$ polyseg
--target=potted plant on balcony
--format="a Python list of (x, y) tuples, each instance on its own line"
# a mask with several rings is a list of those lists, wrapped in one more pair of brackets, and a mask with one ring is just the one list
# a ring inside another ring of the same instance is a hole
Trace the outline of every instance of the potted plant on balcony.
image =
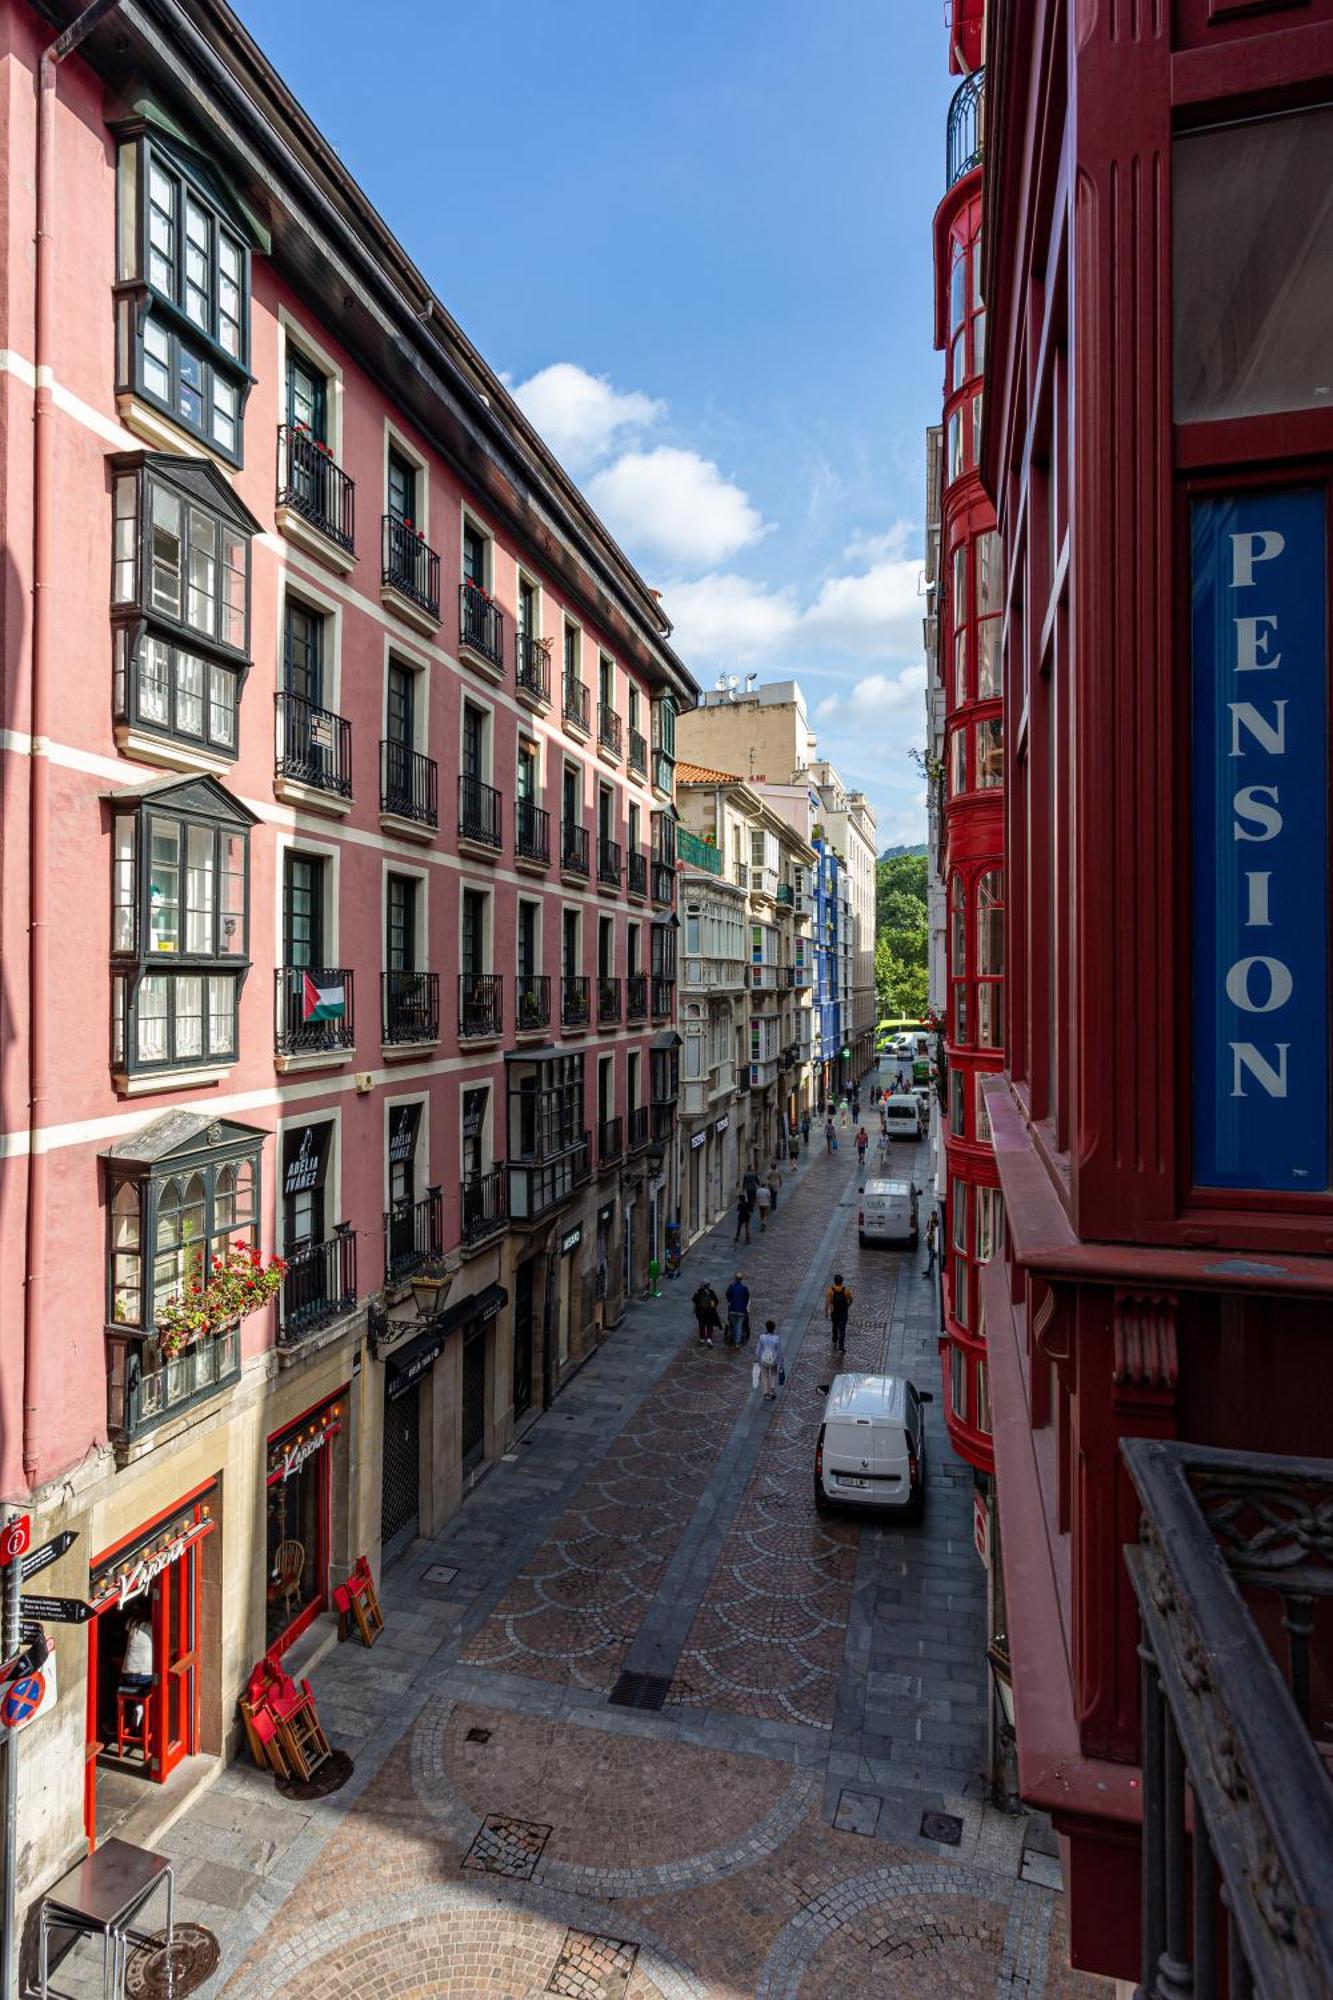
[(268, 1304), (279, 1292), (287, 1267), (283, 1259), (264, 1255), (243, 1239), (238, 1239), (213, 1258), (206, 1279), (188, 1284), (183, 1294), (171, 1297), (156, 1315), (157, 1338), (163, 1355), (168, 1360), (178, 1357), (187, 1347), (209, 1335), (220, 1332)]
[(429, 1257), (411, 1276), (411, 1286), (419, 1317), (429, 1317), (444, 1306), (453, 1283), (454, 1273), (446, 1267), (442, 1257)]

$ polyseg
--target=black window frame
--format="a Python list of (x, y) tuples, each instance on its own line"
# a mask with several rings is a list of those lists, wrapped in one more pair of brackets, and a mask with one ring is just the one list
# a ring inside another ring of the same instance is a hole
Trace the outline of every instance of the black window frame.
[[(262, 528), (210, 461), (179, 455), (142, 451), (112, 456), (112, 540), (113, 720), (118, 723), (228, 763), (238, 757), (241, 701), (251, 666), (253, 538)], [(155, 497), (160, 492), (181, 508), (179, 613), (174, 613), (154, 596)], [(206, 516), (213, 528), (213, 627), (209, 632), (189, 621), (192, 513)], [(145, 711), (145, 666), (150, 642), (167, 648), (167, 718)], [(182, 655), (198, 659), (203, 670), (199, 692), (201, 727), (197, 732), (180, 723), (182, 681), (177, 667)], [(224, 592), (228, 540), (244, 553), (240, 643), (228, 637), (230, 599)], [(229, 736), (215, 728), (215, 681), (225, 677), (232, 726)]]
[[(239, 1010), (241, 993), (250, 969), (249, 938), (251, 904), (250, 833), (256, 817), (209, 777), (158, 785), (143, 793), (118, 795), (112, 802), (112, 1070), (129, 1078), (232, 1065), (239, 1059)], [(179, 827), (177, 946), (169, 950), (152, 950), (153, 864), (150, 824), (153, 820), (170, 821)], [(212, 950), (204, 952), (185, 950), (189, 886), (188, 836), (191, 828), (208, 828), (213, 840), (211, 919), (213, 923)], [(219, 950), (225, 924), (237, 915), (224, 907), (223, 837), (233, 835), (241, 840), (241, 949), (227, 952)], [(167, 1052), (157, 1059), (139, 1055), (140, 1010), (149, 978), (166, 981), (167, 1009), (164, 1019)], [(197, 1017), (181, 1013), (179, 988), (186, 979), (200, 980), (199, 1049), (182, 1053), (178, 1046), (180, 1023)], [(229, 1043), (212, 1042), (212, 980), (225, 978), (233, 982)], [(120, 829), (128, 824), (134, 830), (127, 883)], [(119, 912), (128, 912), (129, 941), (118, 944)]]
[[(254, 379), (250, 371), (251, 337), (252, 255), (258, 238), (239, 204), (228, 196), (211, 166), (187, 147), (138, 121), (116, 128), (119, 141), (117, 180), (117, 392), (136, 395), (233, 466), (243, 466), (245, 408)], [(187, 309), (186, 200), (203, 212), (209, 227), (209, 326), (200, 326)], [(151, 193), (154, 168), (170, 180), (174, 188), (174, 266), (166, 286), (155, 276), (151, 254)], [(237, 351), (233, 354), (223, 336), (224, 321), (221, 246), (225, 239), (236, 250)], [(149, 385), (146, 343), (150, 326), (164, 330), (167, 393)], [(183, 357), (198, 363), (202, 420), (195, 423), (182, 406)], [(234, 445), (221, 441), (214, 424), (219, 384), (227, 386), (234, 398)]]

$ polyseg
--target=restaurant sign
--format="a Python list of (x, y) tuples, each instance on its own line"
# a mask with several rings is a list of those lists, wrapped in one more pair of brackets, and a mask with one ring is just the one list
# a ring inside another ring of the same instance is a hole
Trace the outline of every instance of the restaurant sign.
[(1328, 859), (1328, 711), (1325, 500), (1322, 491), (1302, 486), (1196, 499), (1192, 509), (1192, 765), (1194, 1181), (1202, 1187), (1319, 1193), (1329, 1186)]

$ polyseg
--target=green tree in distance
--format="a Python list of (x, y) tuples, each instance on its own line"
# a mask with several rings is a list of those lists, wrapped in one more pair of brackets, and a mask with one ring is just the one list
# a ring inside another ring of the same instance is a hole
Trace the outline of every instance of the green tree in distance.
[(905, 854), (877, 863), (875, 971), (879, 1018), (924, 1018), (928, 1004), (928, 924), (925, 855)]

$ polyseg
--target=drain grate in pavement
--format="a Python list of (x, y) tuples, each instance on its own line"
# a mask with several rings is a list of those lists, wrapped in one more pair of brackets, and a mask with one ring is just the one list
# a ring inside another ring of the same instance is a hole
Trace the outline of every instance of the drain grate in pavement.
[(626, 1990), (637, 1959), (639, 1945), (596, 1934), (570, 1929), (566, 1933), (562, 1948), (545, 1990), (552, 1995), (567, 1996), (567, 2000), (620, 2000)]
[(669, 1677), (625, 1670), (620, 1674), (608, 1699), (610, 1704), (643, 1710), (661, 1710), (670, 1686)]
[(963, 1821), (957, 1816), (932, 1810), (923, 1813), (920, 1825), (920, 1836), (938, 1843), (957, 1846), (961, 1843)]
[(492, 1733), (490, 1729), (482, 1727), (472, 1727), (467, 1730), (465, 1740), (470, 1743), (483, 1744), (489, 1742)]
[(462, 1862), (462, 1868), (499, 1875), (514, 1879), (530, 1879), (552, 1830), (550, 1826), (492, 1813), (485, 1819)]
[(174, 1925), (169, 1945), (164, 1937), (136, 1951), (125, 1967), (124, 1991), (129, 2000), (181, 2000), (203, 1985), (218, 1965), (221, 1953), (218, 1941), (211, 1931), (195, 1923), (182, 1923)]
[(446, 1585), (452, 1582), (458, 1575), (458, 1568), (445, 1565), (434, 1564), (426, 1568), (423, 1577), (423, 1581), (434, 1584)]

